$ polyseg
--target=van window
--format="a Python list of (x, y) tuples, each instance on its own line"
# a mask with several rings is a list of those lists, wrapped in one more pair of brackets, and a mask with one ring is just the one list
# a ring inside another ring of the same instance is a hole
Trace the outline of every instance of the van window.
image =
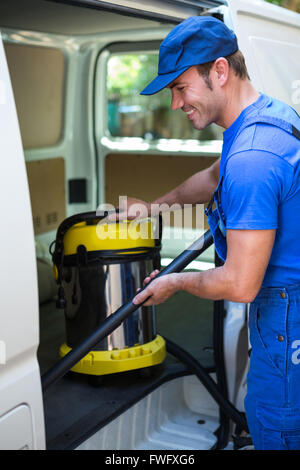
[(166, 89), (157, 94), (149, 96), (141, 96), (140, 91), (157, 75), (158, 53), (119, 53), (110, 55), (107, 66), (108, 116), (107, 128), (112, 137), (141, 137), (147, 140), (168, 139), (194, 139), (205, 141), (222, 139), (222, 129), (213, 124), (203, 131), (198, 131), (194, 129), (184, 113), (180, 110), (173, 111), (170, 109), (171, 95), (170, 90)]

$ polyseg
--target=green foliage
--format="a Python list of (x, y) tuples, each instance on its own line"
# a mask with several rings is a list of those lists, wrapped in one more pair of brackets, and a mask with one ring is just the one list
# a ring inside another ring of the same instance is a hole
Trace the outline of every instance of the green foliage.
[(270, 3), (280, 6), (282, 5), (282, 1), (284, 0), (264, 0), (267, 1), (269, 3)]
[(112, 56), (108, 64), (108, 91), (109, 95), (118, 94), (120, 98), (124, 98), (130, 95), (140, 92), (157, 74), (158, 56), (155, 54), (145, 54), (141, 55), (133, 54), (128, 54), (124, 55)]
[(164, 90), (158, 95), (154, 95), (150, 97), (146, 96), (140, 96), (140, 92), (157, 76), (158, 64), (158, 54), (152, 53), (144, 54), (120, 54), (111, 57), (108, 63), (107, 83), (108, 95), (109, 100), (116, 100), (126, 105), (141, 104), (144, 109), (154, 108), (160, 105), (169, 107), (170, 102), (170, 91)]

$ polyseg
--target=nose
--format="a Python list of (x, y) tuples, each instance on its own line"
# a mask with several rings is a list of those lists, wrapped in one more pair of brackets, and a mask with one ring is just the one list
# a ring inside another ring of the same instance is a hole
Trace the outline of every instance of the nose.
[(183, 107), (184, 103), (182, 98), (179, 92), (174, 89), (172, 89), (172, 90), (171, 109), (174, 110), (180, 109)]

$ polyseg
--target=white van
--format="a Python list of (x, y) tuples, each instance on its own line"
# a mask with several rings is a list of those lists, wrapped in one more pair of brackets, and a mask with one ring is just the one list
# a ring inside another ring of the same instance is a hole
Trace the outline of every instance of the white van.
[[(186, 450), (243, 447), (248, 443), (218, 398), (210, 392), (215, 388), (204, 380), (212, 379), (225, 400), (242, 416), (248, 360), (247, 305), (228, 302), (210, 302), (188, 296), (178, 297), (157, 309), (157, 327), (161, 334), (182, 347), (200, 363), (198, 376), (189, 363), (169, 351), (165, 360), (151, 373), (146, 370), (110, 374), (96, 385), (83, 374), (67, 373), (43, 391), (41, 377), (59, 361), (58, 349), (64, 340), (64, 313), (56, 308), (57, 287), (53, 277), (49, 247), (55, 238), (58, 225), (68, 216), (95, 210), (102, 203), (118, 204), (119, 195), (129, 195), (148, 200), (164, 193), (195, 172), (208, 166), (220, 156), (223, 132), (215, 126), (200, 134), (188, 127), (179, 117), (169, 113), (166, 95), (139, 97), (144, 78), (155, 72), (159, 44), (174, 25), (192, 15), (215, 15), (235, 31), (253, 83), (256, 89), (289, 103), (300, 113), (299, 39), (300, 15), (260, 0), (169, 0), (165, 1), (25, 0), (1, 0), (0, 5), (0, 109), (1, 291), (0, 328), (0, 449), (41, 449)], [(163, 240), (161, 256), (163, 266), (176, 257), (186, 246), (171, 223), (172, 240)], [(215, 264), (214, 251), (211, 247), (196, 260), (191, 269), (207, 269)]]

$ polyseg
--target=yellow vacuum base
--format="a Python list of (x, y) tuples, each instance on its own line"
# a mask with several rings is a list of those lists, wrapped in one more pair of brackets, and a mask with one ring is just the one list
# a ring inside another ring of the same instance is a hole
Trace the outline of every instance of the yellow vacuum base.
[[(70, 370), (79, 373), (93, 375), (103, 375), (132, 370), (143, 368), (159, 364), (166, 358), (166, 348), (164, 339), (160, 336), (158, 334), (153, 341), (142, 345), (137, 345), (133, 347), (121, 349), (115, 349), (111, 351), (91, 351), (80, 361)], [(60, 349), (60, 356), (63, 357), (72, 349), (65, 344), (63, 344)]]

